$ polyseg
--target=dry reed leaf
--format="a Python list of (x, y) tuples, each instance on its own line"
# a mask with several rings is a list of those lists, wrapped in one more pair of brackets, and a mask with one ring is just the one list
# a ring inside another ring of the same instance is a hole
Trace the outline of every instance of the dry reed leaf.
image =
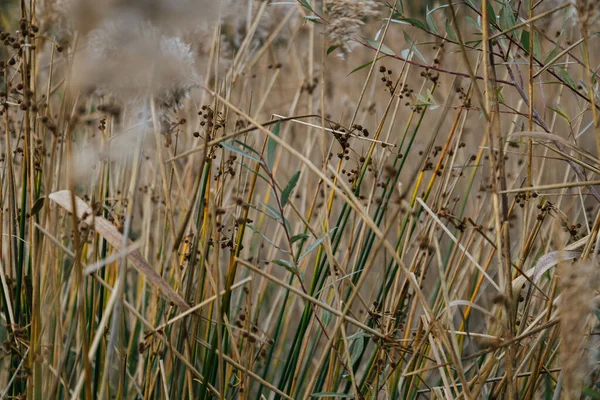
[(516, 138), (524, 137), (530, 137), (534, 139), (542, 140), (555, 141), (559, 142), (567, 146), (573, 146), (569, 141), (558, 135), (550, 133), (534, 131), (523, 131), (521, 132), (515, 132), (510, 134), (506, 136), (506, 139), (509, 140)]
[(513, 296), (517, 296), (519, 295), (524, 284), (531, 280), (535, 284), (542, 275), (552, 267), (555, 266), (561, 262), (574, 259), (578, 257), (583, 253), (579, 250), (563, 250), (561, 251), (554, 251), (546, 254), (541, 257), (533, 268), (529, 269), (526, 273), (527, 277), (523, 275), (520, 275), (512, 281)]
[[(119, 251), (123, 250), (123, 245), (126, 243), (131, 244), (129, 240), (125, 241), (123, 236), (116, 227), (103, 217), (94, 216), (93, 210), (79, 197), (75, 196), (77, 217), (85, 222)], [(133, 266), (151, 282), (155, 286), (162, 292), (164, 296), (186, 312), (190, 307), (180, 295), (165, 281), (143, 257), (139, 251), (135, 250), (125, 255)], [(48, 198), (72, 214), (71, 192), (67, 190), (51, 193)]]

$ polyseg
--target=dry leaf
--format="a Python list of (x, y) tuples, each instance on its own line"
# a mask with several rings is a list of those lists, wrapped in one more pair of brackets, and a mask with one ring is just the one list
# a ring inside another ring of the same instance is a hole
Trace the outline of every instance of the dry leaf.
[(579, 250), (564, 250), (560, 251), (554, 251), (546, 254), (539, 259), (535, 266), (526, 272), (527, 277), (520, 275), (513, 280), (512, 283), (513, 296), (517, 296), (519, 295), (524, 284), (525, 284), (530, 280), (535, 283), (536, 283), (542, 275), (552, 267), (562, 262), (578, 258), (583, 252)]
[[(75, 195), (77, 217), (85, 222), (90, 226), (94, 228), (96, 232), (106, 239), (112, 246), (121, 252), (124, 243), (130, 244), (130, 241), (125, 241), (123, 236), (116, 227), (103, 217), (94, 216), (93, 211), (83, 200)], [(126, 254), (127, 258), (138, 271), (142, 274), (155, 286), (171, 301), (183, 311), (187, 311), (190, 307), (180, 295), (165, 281), (143, 257), (138, 250)], [(67, 190), (52, 193), (48, 196), (51, 200), (69, 212), (72, 212), (71, 192)]]

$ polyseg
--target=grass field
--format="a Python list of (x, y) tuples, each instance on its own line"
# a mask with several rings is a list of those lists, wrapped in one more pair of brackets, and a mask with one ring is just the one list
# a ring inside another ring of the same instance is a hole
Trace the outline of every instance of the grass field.
[(13, 0), (0, 3), (0, 399), (559, 399), (600, 398), (600, 292), (600, 95), (598, 89), (600, 6), (595, 0), (470, 0), (422, 2), (407, 0), (152, 0)]

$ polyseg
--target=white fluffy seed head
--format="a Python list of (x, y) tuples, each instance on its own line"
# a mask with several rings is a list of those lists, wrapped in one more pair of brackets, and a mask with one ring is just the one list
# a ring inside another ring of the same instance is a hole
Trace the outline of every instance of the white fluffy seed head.
[(330, 40), (332, 45), (340, 47), (342, 56), (347, 53), (352, 51), (353, 43), (351, 39), (356, 36), (364, 24), (364, 20), (369, 17), (377, 16), (378, 12), (376, 8), (376, 4), (370, 0), (330, 0), (325, 2), (328, 12), (328, 24), (326, 30), (326, 35)]

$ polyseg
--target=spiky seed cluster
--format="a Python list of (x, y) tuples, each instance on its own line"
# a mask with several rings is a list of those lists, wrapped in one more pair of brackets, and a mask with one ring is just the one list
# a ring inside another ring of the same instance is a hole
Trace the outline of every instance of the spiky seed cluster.
[(366, 18), (375, 16), (378, 14), (375, 3), (370, 0), (330, 0), (326, 2), (328, 13), (328, 17), (329, 23), (326, 30), (326, 34), (331, 41), (333, 45), (340, 46), (343, 55), (344, 54), (352, 51), (352, 43), (351, 39), (356, 35), (364, 24)]

